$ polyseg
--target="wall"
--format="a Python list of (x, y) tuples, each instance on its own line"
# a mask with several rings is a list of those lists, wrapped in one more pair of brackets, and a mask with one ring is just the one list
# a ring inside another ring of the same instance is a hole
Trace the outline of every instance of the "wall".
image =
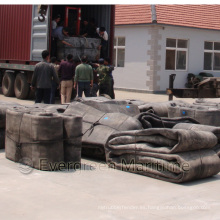
[(149, 38), (148, 31), (146, 27), (142, 27), (138, 26), (134, 27), (125, 26), (120, 28), (116, 27), (115, 30), (115, 36), (120, 37), (125, 37), (125, 67), (116, 67), (113, 73), (114, 78), (115, 82), (115, 87), (123, 88), (138, 89), (145, 90), (146, 88), (147, 74), (146, 76), (147, 64), (147, 56), (148, 47), (147, 42)]
[[(219, 31), (206, 30), (171, 26), (153, 25), (143, 26), (115, 26), (115, 36), (122, 36), (126, 37), (125, 54), (125, 67), (115, 68), (113, 73), (115, 80), (115, 87), (131, 89), (137, 89), (149, 91), (165, 91), (169, 84), (169, 75), (175, 72), (176, 76), (174, 83), (174, 88), (184, 88), (186, 82), (187, 74), (192, 73), (197, 74), (203, 71), (204, 47), (204, 41), (220, 41), (219, 35)], [(188, 63), (186, 71), (175, 71), (165, 70), (166, 40), (166, 38), (187, 39), (189, 40), (188, 48)], [(213, 74), (215, 76), (220, 76), (220, 71), (205, 71)]]
[[(216, 41), (220, 42), (219, 34), (220, 32), (218, 31), (206, 30), (190, 28), (185, 28), (168, 26), (164, 26), (164, 29), (160, 27), (160, 34), (162, 35), (162, 39), (160, 43), (161, 45), (161, 71), (156, 72), (159, 77), (160, 75), (160, 79), (157, 83), (161, 90), (167, 90), (169, 83), (169, 74), (176, 73), (176, 78), (174, 82), (174, 88), (184, 88), (186, 82), (187, 74), (190, 73), (198, 74), (203, 71), (204, 53), (204, 41)], [(166, 38), (188, 39), (188, 67), (186, 71), (175, 71), (165, 70), (165, 62), (166, 42)], [(220, 71), (204, 71), (211, 73), (215, 76), (220, 77)]]

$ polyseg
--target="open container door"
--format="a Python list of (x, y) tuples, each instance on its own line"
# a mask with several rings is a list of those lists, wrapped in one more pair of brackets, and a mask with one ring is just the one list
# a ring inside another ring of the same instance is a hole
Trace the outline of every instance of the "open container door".
[[(48, 34), (49, 28), (50, 17), (49, 19), (50, 12), (50, 6), (37, 5), (33, 5), (32, 12), (32, 18), (31, 45), (30, 60), (35, 61), (40, 61), (43, 59), (42, 58), (41, 54), (43, 50), (48, 49), (49, 49), (49, 32)], [(40, 10), (43, 6), (46, 10), (44, 11), (45, 13), (44, 18), (46, 18), (41, 20), (41, 21), (38, 19)]]
[(76, 35), (76, 36), (80, 34), (80, 29), (81, 13), (81, 8), (72, 7), (68, 7), (68, 5), (65, 9), (65, 27), (69, 27), (70, 31), (70, 35)]

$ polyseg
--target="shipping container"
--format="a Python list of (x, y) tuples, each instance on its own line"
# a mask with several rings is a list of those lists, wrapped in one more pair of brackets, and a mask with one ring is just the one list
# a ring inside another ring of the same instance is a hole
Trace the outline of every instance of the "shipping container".
[[(87, 39), (80, 37), (80, 31), (82, 26), (82, 22), (91, 18), (95, 20), (97, 27), (104, 26), (109, 36), (108, 45), (108, 55), (111, 59), (113, 55), (114, 27), (115, 9), (113, 5), (0, 5), (0, 57), (0, 82), (2, 86), (2, 91), (5, 96), (15, 96), (20, 99), (27, 99), (30, 93), (30, 85), (35, 65), (42, 60), (41, 54), (43, 50), (47, 49), (51, 52), (51, 43), (52, 21), (57, 14), (59, 14), (64, 22), (64, 26), (72, 27), (72, 37), (80, 42), (80, 48), (75, 48), (71, 51), (79, 58), (84, 53), (88, 52), (93, 48), (88, 46), (88, 50), (82, 49), (85, 46), (81, 44), (85, 41), (88, 45), (92, 45), (93, 39)], [(66, 52), (71, 52), (70, 48), (64, 47), (63, 51), (58, 53), (65, 57)]]

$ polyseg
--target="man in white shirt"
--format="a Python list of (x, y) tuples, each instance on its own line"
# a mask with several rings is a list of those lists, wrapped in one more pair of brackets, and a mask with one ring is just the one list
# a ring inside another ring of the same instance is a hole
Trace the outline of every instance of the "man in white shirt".
[(101, 45), (99, 46), (100, 54), (100, 58), (105, 58), (109, 55), (107, 54), (108, 50), (108, 35), (106, 31), (105, 27), (99, 27), (101, 28), (97, 28), (96, 31), (99, 36), (101, 40)]
[(56, 29), (58, 22), (60, 22), (61, 18), (61, 17), (59, 14), (55, 16), (57, 17), (54, 18), (54, 20), (52, 20), (52, 29)]
[(59, 15), (56, 15), (52, 21), (51, 26), (52, 24), (52, 29), (51, 44), (51, 55), (52, 57), (56, 57), (57, 55), (56, 56), (57, 48), (57, 42), (55, 37), (53, 37), (53, 33), (56, 29), (57, 28), (57, 24), (60, 22), (61, 18), (62, 17), (58, 14)]

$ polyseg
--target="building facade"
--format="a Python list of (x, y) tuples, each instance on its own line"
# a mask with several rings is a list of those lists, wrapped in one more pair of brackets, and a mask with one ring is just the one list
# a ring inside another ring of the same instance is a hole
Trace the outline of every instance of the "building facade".
[[(174, 83), (174, 88), (184, 88), (187, 78), (188, 73), (198, 74), (201, 72), (207, 72), (220, 77), (220, 5), (209, 5), (206, 8), (202, 5), (195, 5), (191, 6), (185, 5), (163, 5), (159, 6), (143, 5), (133, 6), (136, 10), (132, 10), (131, 6), (120, 5), (116, 7), (114, 55), (114, 61), (115, 69), (113, 74), (115, 79), (115, 87), (121, 89), (138, 90), (146, 92), (164, 92), (169, 85), (169, 75), (175, 73), (176, 77)], [(218, 15), (213, 19), (213, 13)], [(142, 14), (137, 12), (144, 12)]]

